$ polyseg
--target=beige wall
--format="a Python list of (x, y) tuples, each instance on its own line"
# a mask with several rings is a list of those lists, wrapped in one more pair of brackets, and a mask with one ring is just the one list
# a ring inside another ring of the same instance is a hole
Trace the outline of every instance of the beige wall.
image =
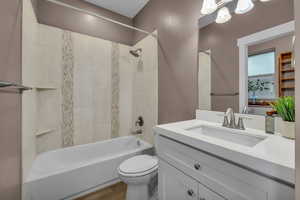
[(99, 39), (76, 33), (72, 33), (72, 35), (74, 46), (74, 95), (73, 93), (74, 101), (74, 145), (84, 144), (106, 139), (110, 139), (111, 121), (110, 105), (111, 99), (111, 49), (112, 43), (109, 41)]
[[(133, 123), (141, 116), (144, 118), (145, 124), (143, 128), (144, 133), (141, 137), (146, 141), (154, 145), (153, 128), (158, 122), (158, 52), (158, 48), (157, 39), (151, 36), (147, 36), (147, 37), (137, 43), (134, 47), (134, 49), (142, 48), (143, 52), (141, 58), (135, 58), (133, 68), (134, 68), (133, 87), (133, 92), (132, 107), (133, 111), (132, 116)], [(121, 121), (123, 120), (121, 117)]]
[[(36, 48), (38, 44), (37, 39), (38, 33), (38, 29), (37, 25), (31, 4), (28, 0), (24, 0), (23, 5), (22, 40), (22, 80), (23, 84), (30, 85), (35, 85), (36, 80), (32, 77), (36, 77), (37, 71), (37, 61)], [(32, 90), (23, 93), (22, 98), (22, 165), (23, 169), (29, 169), (36, 155), (36, 144), (35, 140), (36, 124), (36, 118), (35, 113), (37, 112), (35, 106), (37, 102), (35, 92)], [(30, 117), (26, 117), (28, 112), (35, 114)], [(23, 170), (23, 176), (29, 172)]]
[[(199, 49), (205, 50), (206, 49), (211, 49), (213, 61), (212, 66), (212, 92), (217, 93), (233, 93), (239, 91), (239, 64), (237, 39), (274, 26), (290, 21), (294, 19), (293, 12), (293, 0), (273, 0), (267, 3), (257, 2), (255, 8), (247, 14), (238, 16), (234, 14), (232, 20), (224, 24), (219, 24), (213, 23), (203, 28), (199, 32)], [(233, 107), (238, 111), (238, 96), (234, 97), (212, 97), (212, 110), (223, 111), (228, 107)]]
[[(300, 200), (300, 139), (299, 135), (300, 131), (300, 114), (299, 116), (300, 110), (300, 78), (296, 78), (296, 200)], [(294, 0), (295, 4), (295, 10), (296, 30), (296, 47), (295, 51), (296, 61), (296, 77), (300, 77), (299, 62), (300, 64), (300, 39), (299, 41), (300, 35), (300, 11), (299, 13), (300, 7), (300, 3), (298, 0)]]

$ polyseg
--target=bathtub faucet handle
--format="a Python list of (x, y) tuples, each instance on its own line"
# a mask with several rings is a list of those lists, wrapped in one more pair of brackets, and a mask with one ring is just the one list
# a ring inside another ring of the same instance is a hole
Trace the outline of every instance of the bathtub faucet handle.
[(135, 126), (132, 131), (132, 134), (137, 135), (143, 134), (143, 132), (144, 120), (142, 116), (139, 116), (136, 122), (135, 121)]
[(142, 116), (139, 116), (136, 122), (135, 123), (136, 126), (142, 127), (144, 124), (144, 120)]

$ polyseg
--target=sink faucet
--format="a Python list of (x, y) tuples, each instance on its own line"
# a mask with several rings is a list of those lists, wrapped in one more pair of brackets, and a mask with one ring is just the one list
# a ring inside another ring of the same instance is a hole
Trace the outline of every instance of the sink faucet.
[(228, 108), (225, 115), (226, 115), (228, 120), (228, 124), (227, 126), (228, 128), (232, 128), (236, 129), (237, 128), (235, 119), (235, 115), (233, 110), (232, 108)]
[(242, 114), (248, 114), (248, 107), (246, 106), (245, 105), (242, 111)]
[(236, 123), (235, 116), (235, 114), (232, 108), (228, 108), (224, 115), (222, 116), (224, 116), (223, 127), (231, 128), (234, 129), (245, 130), (244, 122), (243, 119), (251, 119), (251, 118), (244, 116), (239, 116), (238, 121), (238, 123)]

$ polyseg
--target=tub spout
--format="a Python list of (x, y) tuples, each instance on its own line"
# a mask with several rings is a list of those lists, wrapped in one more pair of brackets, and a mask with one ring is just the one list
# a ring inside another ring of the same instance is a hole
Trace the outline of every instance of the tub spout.
[(131, 132), (133, 133), (131, 134), (135, 135), (139, 135), (143, 133), (142, 129), (138, 129)]

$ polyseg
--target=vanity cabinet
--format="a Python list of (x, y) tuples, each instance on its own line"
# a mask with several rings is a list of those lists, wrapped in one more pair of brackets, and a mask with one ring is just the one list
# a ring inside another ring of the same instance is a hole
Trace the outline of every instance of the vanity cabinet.
[(294, 190), (293, 186), (283, 182), (264, 175), (260, 173), (223, 159), (217, 156), (192, 147), (161, 135), (156, 135), (156, 147), (158, 156), (160, 160), (159, 171), (159, 195), (161, 200), (211, 200), (294, 200)]
[(163, 161), (160, 161), (159, 166), (159, 192), (160, 194), (159, 199), (162, 200), (225, 200), (224, 198), (218, 195), (199, 183), (197, 181)]

